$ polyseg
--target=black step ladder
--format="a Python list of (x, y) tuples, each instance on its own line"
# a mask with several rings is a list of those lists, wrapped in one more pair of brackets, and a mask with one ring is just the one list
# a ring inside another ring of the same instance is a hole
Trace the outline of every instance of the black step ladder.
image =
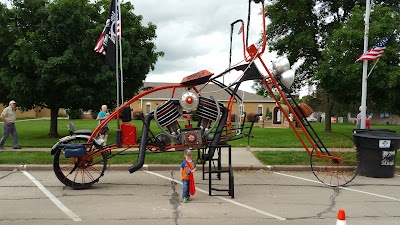
[[(207, 160), (202, 160), (202, 177), (205, 181), (205, 174), (208, 174), (209, 188), (209, 196), (231, 196), (231, 198), (234, 198), (234, 179), (232, 166), (231, 155), (231, 145), (223, 144), (213, 146), (209, 146), (209, 148), (202, 149), (202, 159), (205, 159), (204, 155), (208, 154), (210, 148), (215, 148), (214, 155), (209, 155)], [(212, 182), (213, 178), (212, 174), (216, 174), (216, 179), (221, 180), (221, 173), (228, 173), (228, 179), (229, 177), (228, 185), (228, 189), (212, 188)], [(228, 168), (222, 168), (221, 157), (221, 152), (223, 148), (227, 148), (228, 152)], [(224, 192), (222, 191), (228, 192), (228, 194), (223, 194), (219, 195), (215, 194), (212, 194), (212, 191)], [(208, 160), (208, 164), (207, 171), (205, 164)], [(215, 161), (218, 164), (215, 167)], [(216, 159), (215, 157), (216, 154)]]

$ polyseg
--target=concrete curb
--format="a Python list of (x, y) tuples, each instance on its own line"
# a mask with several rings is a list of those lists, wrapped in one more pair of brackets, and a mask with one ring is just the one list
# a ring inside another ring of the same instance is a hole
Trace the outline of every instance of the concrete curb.
[[(233, 166), (234, 171), (256, 170), (275, 171), (311, 171), (310, 166), (300, 166), (278, 165), (266, 165), (264, 166)], [(53, 171), (52, 165), (46, 165), (28, 164), (24, 165), (10, 164), (6, 164), (4, 165), (0, 165), (0, 171), (19, 171), (23, 170), (30, 171)], [(160, 171), (179, 170), (179, 165), (171, 164), (172, 165), (152, 164), (145, 164), (141, 170)], [(127, 171), (130, 164), (112, 164), (108, 166), (107, 170), (116, 171)], [(228, 169), (227, 166), (222, 166), (223, 171), (224, 170)], [(202, 169), (201, 165), (198, 166), (198, 172)], [(208, 169), (207, 165), (205, 169)]]
[[(263, 166), (233, 166), (233, 171), (250, 171), (255, 170), (276, 171), (311, 171), (311, 167), (302, 165), (265, 165)], [(29, 164), (25, 165), (9, 164), (4, 165), (0, 165), (0, 171), (19, 171), (23, 170), (30, 171), (53, 171), (52, 165), (45, 165)], [(171, 164), (172, 165), (154, 164), (145, 164), (141, 170), (160, 171), (179, 170), (179, 165)], [(127, 171), (130, 164), (112, 164), (108, 166), (107, 170), (116, 171)], [(400, 167), (396, 167), (396, 172), (400, 173)], [(198, 172), (202, 169), (201, 165), (198, 166)], [(225, 165), (221, 167), (225, 170), (228, 169)]]

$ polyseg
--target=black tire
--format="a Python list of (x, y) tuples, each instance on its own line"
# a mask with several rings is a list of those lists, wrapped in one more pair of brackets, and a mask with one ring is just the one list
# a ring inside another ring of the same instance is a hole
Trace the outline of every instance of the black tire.
[[(77, 189), (83, 189), (91, 187), (95, 183), (103, 176), (107, 166), (107, 154), (106, 152), (94, 154), (92, 153), (95, 156), (85, 162), (78, 163), (81, 165), (74, 169), (76, 162), (80, 162), (81, 158), (65, 158), (62, 145), (67, 144), (83, 144), (87, 143), (88, 138), (76, 137), (72, 139), (59, 144), (61, 145), (56, 149), (53, 160), (53, 170), (57, 178), (65, 185), (72, 188)], [(96, 153), (102, 147), (93, 145), (90, 148), (95, 150), (91, 152)]]

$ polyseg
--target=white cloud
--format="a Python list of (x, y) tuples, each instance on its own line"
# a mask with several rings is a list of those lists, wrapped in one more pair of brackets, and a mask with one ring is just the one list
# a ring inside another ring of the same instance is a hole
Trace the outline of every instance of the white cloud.
[[(148, 74), (146, 81), (169, 82), (180, 82), (183, 77), (204, 69), (216, 74), (223, 72), (229, 66), (230, 24), (238, 19), (242, 19), (246, 25), (247, 19), (248, 1), (238, 0), (221, 1), (211, 0), (192, 1), (190, 0), (167, 0), (163, 1), (155, 0), (144, 0), (138, 1), (136, 0), (131, 2), (135, 8), (135, 14), (143, 16), (143, 22), (145, 26), (149, 21), (157, 25), (157, 38), (155, 42), (157, 46), (157, 50), (165, 52), (165, 56), (159, 59), (154, 70)], [(260, 5), (252, 4), (251, 28), (249, 38), (249, 44), (259, 41), (262, 27), (260, 12)], [(233, 45), (232, 64), (235, 64), (243, 60), (242, 40), (241, 35), (237, 35), (241, 25), (237, 24), (233, 33)], [(241, 89), (246, 91), (253, 92), (251, 88), (252, 81), (248, 81), (243, 84)], [(263, 58), (268, 62), (276, 58), (274, 54), (265, 54)], [(224, 78), (226, 83), (236, 80), (235, 75), (230, 74)], [(266, 56), (273, 57), (266, 59)]]

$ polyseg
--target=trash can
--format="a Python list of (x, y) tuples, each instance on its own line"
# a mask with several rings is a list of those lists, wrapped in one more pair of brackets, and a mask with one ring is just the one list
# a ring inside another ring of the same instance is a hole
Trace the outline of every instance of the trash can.
[(378, 129), (372, 130), (355, 129), (353, 132), (354, 141), (356, 145), (357, 149), (358, 156), (358, 160), (357, 167), (358, 165), (359, 174), (363, 176), (381, 178), (390, 178), (394, 177), (395, 171), (396, 155), (398, 150), (400, 146), (400, 136), (393, 131), (387, 129), (383, 129), (379, 130)]

